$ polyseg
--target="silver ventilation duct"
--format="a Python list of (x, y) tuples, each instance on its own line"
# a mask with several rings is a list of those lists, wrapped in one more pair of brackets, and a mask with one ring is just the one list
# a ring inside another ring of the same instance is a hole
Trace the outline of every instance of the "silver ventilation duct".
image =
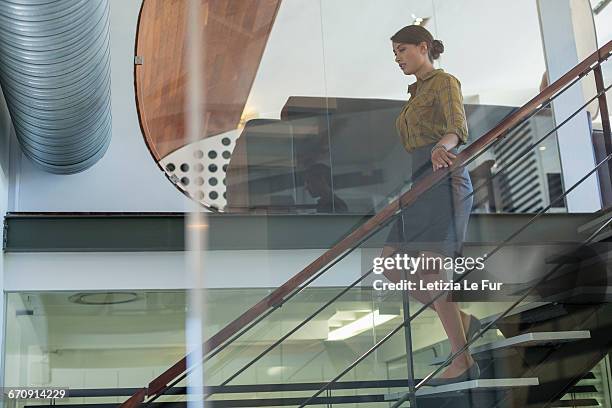
[(111, 132), (109, 15), (109, 0), (3, 0), (0, 4), (0, 80), (12, 118), (14, 126), (24, 154), (45, 170), (53, 173), (70, 174), (85, 170), (97, 162), (105, 153), (110, 142)]

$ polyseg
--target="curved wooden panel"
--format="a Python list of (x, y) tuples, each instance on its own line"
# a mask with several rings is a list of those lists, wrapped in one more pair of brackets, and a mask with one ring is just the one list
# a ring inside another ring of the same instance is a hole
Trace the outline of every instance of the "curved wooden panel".
[[(207, 120), (207, 132), (203, 137), (219, 134), (237, 128), (265, 48), (281, 0), (200, 0), (203, 25), (202, 30), (205, 61), (204, 92), (206, 103), (202, 108), (202, 114)], [(136, 98), (139, 116), (146, 141), (155, 158), (159, 161), (163, 157), (186, 144), (184, 108), (187, 93), (186, 16), (188, 2), (184, 0), (144, 0), (139, 18), (136, 45), (136, 56), (143, 62), (135, 66)]]

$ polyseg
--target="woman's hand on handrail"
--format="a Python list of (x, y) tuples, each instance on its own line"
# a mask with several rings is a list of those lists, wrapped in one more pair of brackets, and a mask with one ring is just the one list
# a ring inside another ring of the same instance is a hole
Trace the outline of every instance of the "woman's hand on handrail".
[(439, 142), (435, 145), (431, 152), (431, 159), (433, 171), (435, 171), (441, 168), (450, 166), (456, 157), (456, 155), (448, 151), (456, 146), (459, 142), (459, 138), (456, 134), (452, 133), (448, 133), (441, 138)]

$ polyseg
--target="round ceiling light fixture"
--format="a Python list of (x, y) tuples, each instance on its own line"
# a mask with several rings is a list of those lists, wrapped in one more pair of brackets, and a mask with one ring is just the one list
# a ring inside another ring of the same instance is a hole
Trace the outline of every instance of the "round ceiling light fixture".
[(78, 293), (70, 296), (68, 300), (73, 303), (87, 305), (108, 305), (121, 304), (133, 302), (139, 299), (138, 293), (133, 292), (92, 292), (88, 293)]

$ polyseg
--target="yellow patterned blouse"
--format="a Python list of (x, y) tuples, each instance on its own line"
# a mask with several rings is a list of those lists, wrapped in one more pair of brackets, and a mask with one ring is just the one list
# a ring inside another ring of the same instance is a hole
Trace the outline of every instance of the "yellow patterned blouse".
[(419, 147), (438, 142), (445, 134), (454, 133), (460, 138), (459, 144), (467, 143), (468, 133), (467, 123), (461, 91), (461, 85), (458, 79), (440, 69), (435, 69), (407, 88), (411, 96), (405, 105), (396, 121), (397, 130), (407, 151), (411, 151)]

